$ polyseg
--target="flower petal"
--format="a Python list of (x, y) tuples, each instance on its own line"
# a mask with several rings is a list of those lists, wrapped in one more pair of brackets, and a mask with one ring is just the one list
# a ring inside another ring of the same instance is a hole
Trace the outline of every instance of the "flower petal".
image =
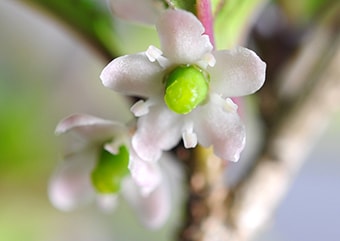
[(113, 136), (117, 136), (127, 132), (127, 131), (124, 125), (120, 123), (102, 119), (90, 115), (80, 114), (73, 114), (59, 122), (56, 128), (56, 134), (65, 134), (63, 144), (64, 142), (64, 153), (65, 155), (79, 151), (84, 148), (85, 148), (92, 144), (97, 144), (112, 139)]
[(165, 8), (164, 4), (160, 1), (150, 0), (110, 0), (110, 5), (112, 10), (114, 14), (123, 19), (129, 21), (140, 23), (151, 24), (155, 24), (156, 20), (161, 13)]
[(163, 69), (156, 63), (151, 62), (144, 53), (137, 53), (139, 54), (126, 55), (115, 59), (108, 64), (103, 70), (100, 76), (102, 82), (105, 86), (114, 90), (118, 92), (123, 93), (129, 95), (134, 95), (138, 96), (149, 97), (162, 92)]
[(177, 144), (181, 137), (181, 126), (182, 128), (181, 120), (182, 120), (181, 116), (171, 111), (163, 104), (151, 106), (149, 113), (139, 118), (137, 124), (137, 128), (136, 132), (132, 138), (132, 145), (138, 156), (142, 159), (146, 161), (157, 161), (160, 157), (163, 150), (168, 150), (172, 148)]
[(182, 10), (168, 10), (163, 13), (156, 25), (159, 36), (162, 50), (165, 56), (177, 64), (186, 64), (195, 63), (201, 59), (206, 54), (212, 50), (212, 46), (207, 35), (203, 35), (204, 31), (205, 31), (203, 26), (200, 22), (192, 13)]
[(209, 102), (204, 106), (197, 108), (193, 114), (195, 115), (195, 122), (194, 131), (196, 131), (199, 143), (205, 147), (213, 146), (214, 152), (216, 155), (225, 160), (234, 161), (238, 161), (240, 154), (244, 147), (245, 143), (245, 129), (235, 109), (229, 107), (229, 103), (217, 95), (212, 95)]
[(232, 50), (227, 50), (217, 51), (213, 53), (216, 59), (216, 63), (214, 67), (208, 69), (211, 79), (210, 86), (212, 91), (227, 97), (241, 96), (251, 94), (257, 91), (264, 84), (266, 64), (252, 51), (246, 48), (238, 47)]
[(138, 187), (135, 186), (131, 179), (125, 181), (123, 186), (122, 193), (126, 199), (135, 211), (143, 224), (147, 227), (151, 229), (156, 229), (163, 226), (170, 216), (171, 206), (170, 190), (168, 184), (164, 180), (158, 185), (156, 189), (152, 191), (149, 195), (141, 195), (138, 191)]
[(96, 151), (93, 149), (74, 155), (72, 155), (67, 157), (60, 167), (54, 174), (51, 179), (48, 190), (49, 198), (52, 204), (57, 208), (64, 211), (69, 211), (77, 207), (81, 206), (90, 202), (95, 196), (95, 192), (92, 186), (90, 179), (90, 173), (93, 168), (96, 155)]
[(141, 190), (141, 194), (144, 195), (148, 195), (157, 188), (157, 187), (161, 181), (162, 177), (161, 176), (161, 172), (158, 163), (152, 162), (148, 162), (141, 160), (134, 152), (132, 148), (130, 151), (130, 158), (129, 169), (132, 177)]

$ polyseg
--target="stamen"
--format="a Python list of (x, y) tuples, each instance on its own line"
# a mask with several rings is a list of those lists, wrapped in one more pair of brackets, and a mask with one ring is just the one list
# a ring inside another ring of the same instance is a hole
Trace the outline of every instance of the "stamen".
[(149, 61), (154, 62), (159, 59), (159, 57), (163, 54), (161, 50), (156, 47), (152, 45), (151, 44), (145, 52), (146, 55), (149, 60)]
[(214, 54), (208, 53), (204, 55), (200, 61), (198, 61), (198, 65), (202, 68), (205, 69), (209, 66), (212, 67), (216, 64), (216, 60), (214, 56), (212, 55)]
[(162, 55), (163, 53), (161, 50), (156, 47), (152, 45), (151, 44), (145, 52), (146, 55), (150, 62), (154, 62), (157, 61), (162, 68), (166, 68), (170, 66), (170, 63), (168, 59)]
[(210, 67), (212, 67), (216, 64), (216, 60), (214, 56), (212, 55), (214, 54), (209, 53), (205, 55), (204, 58), (207, 62)]
[(236, 112), (238, 108), (238, 106), (233, 102), (231, 98), (227, 98), (225, 101), (224, 110), (228, 112)]
[(149, 101), (139, 100), (130, 108), (130, 111), (137, 117), (139, 117), (145, 115), (149, 113), (149, 108), (151, 104)]
[(185, 148), (194, 148), (197, 144), (197, 137), (196, 133), (193, 132), (193, 123), (191, 122), (186, 124), (182, 133), (182, 137), (184, 144)]
[(119, 152), (120, 147), (125, 145), (126, 144), (126, 140), (125, 140), (124, 136), (120, 135), (116, 135), (113, 140), (113, 141), (106, 143), (103, 148), (110, 153), (114, 155), (117, 155)]

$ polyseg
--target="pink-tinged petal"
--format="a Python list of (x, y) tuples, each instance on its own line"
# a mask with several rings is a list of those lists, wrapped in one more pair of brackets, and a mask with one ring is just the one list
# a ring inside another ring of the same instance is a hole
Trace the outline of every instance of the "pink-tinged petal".
[(123, 94), (140, 96), (147, 97), (153, 96), (162, 93), (163, 82), (163, 70), (158, 63), (150, 61), (144, 53), (137, 53), (139, 54), (127, 55), (123, 56), (115, 59), (108, 64), (103, 70), (100, 76), (103, 84), (107, 87)]
[(90, 179), (91, 170), (93, 169), (94, 163), (96, 156), (97, 152), (94, 149), (85, 151), (76, 155), (67, 156), (65, 160), (60, 167), (56, 171), (50, 180), (48, 192), (49, 198), (52, 204), (57, 208), (64, 211), (69, 211), (78, 207), (86, 204), (93, 200), (95, 196), (95, 192), (92, 187)]
[(156, 26), (159, 36), (162, 50), (165, 57), (178, 64), (186, 64), (195, 63), (200, 60), (203, 56), (211, 51), (213, 47), (212, 46), (207, 35), (203, 35), (204, 31), (205, 31), (203, 26), (200, 22), (192, 13), (182, 10), (168, 10), (163, 13), (157, 22)]
[(80, 114), (73, 114), (59, 122), (56, 128), (56, 134), (64, 134), (64, 141), (63, 141), (65, 148), (64, 152), (67, 154), (76, 152), (91, 145), (100, 144), (113, 138), (113, 136), (117, 136), (127, 132), (126, 127), (120, 123), (102, 119), (90, 115)]
[(112, 10), (115, 15), (125, 20), (133, 22), (148, 24), (155, 24), (156, 20), (161, 13), (165, 10), (165, 6), (161, 1), (155, 0), (110, 0), (110, 5)]
[(212, 95), (209, 102), (204, 106), (197, 108), (194, 113), (195, 121), (194, 131), (196, 131), (199, 143), (205, 147), (213, 146), (214, 152), (215, 154), (224, 160), (233, 161), (238, 161), (240, 154), (244, 147), (245, 143), (245, 128), (238, 115), (236, 110), (231, 106), (229, 102), (216, 95)]
[(214, 67), (208, 69), (211, 78), (210, 87), (213, 92), (220, 94), (226, 97), (231, 97), (247, 95), (255, 92), (264, 85), (266, 65), (254, 52), (246, 48), (238, 47), (231, 50), (223, 50), (214, 52), (216, 63)]
[(181, 116), (171, 111), (163, 104), (151, 106), (149, 113), (139, 118), (137, 124), (137, 128), (136, 132), (132, 138), (132, 145), (138, 156), (142, 159), (148, 161), (157, 161), (160, 157), (163, 150), (168, 150), (174, 147), (179, 141), (181, 137), (181, 129), (182, 125), (181, 123), (182, 119)]
[(162, 177), (161, 176), (161, 172), (157, 162), (148, 162), (141, 160), (134, 152), (132, 148), (130, 151), (130, 158), (129, 169), (132, 177), (135, 182), (140, 189), (142, 195), (148, 195), (153, 191), (154, 191), (161, 181)]
[(170, 190), (168, 184), (164, 180), (158, 185), (156, 189), (152, 191), (149, 195), (141, 195), (137, 187), (132, 180), (130, 180), (123, 183), (124, 185), (122, 191), (123, 195), (135, 211), (142, 224), (148, 228), (153, 229), (161, 228), (170, 216), (171, 206)]
[(112, 132), (120, 132), (125, 129), (126, 129), (123, 124), (116, 122), (99, 118), (97, 117), (85, 114), (73, 114), (60, 121), (55, 130), (56, 134), (62, 134), (71, 131), (77, 132), (80, 135), (89, 139), (97, 140), (99, 138), (107, 139), (108, 138), (102, 135), (108, 132), (110, 137)]

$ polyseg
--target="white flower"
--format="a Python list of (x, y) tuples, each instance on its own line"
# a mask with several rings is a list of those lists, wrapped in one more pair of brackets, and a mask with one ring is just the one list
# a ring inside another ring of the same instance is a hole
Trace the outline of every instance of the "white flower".
[(172, 198), (170, 196), (170, 190), (167, 182), (163, 182), (158, 186), (147, 196), (141, 195), (141, 194), (131, 180), (130, 179), (123, 183), (123, 194), (126, 199), (137, 214), (140, 219), (145, 226), (154, 229), (163, 226), (163, 225), (170, 215)]
[(186, 148), (195, 147), (198, 143), (206, 147), (213, 146), (215, 154), (224, 160), (237, 161), (245, 144), (245, 131), (237, 112), (237, 107), (230, 98), (254, 93), (264, 84), (266, 64), (253, 51), (241, 47), (231, 50), (214, 51), (208, 36), (203, 34), (204, 28), (198, 19), (191, 13), (181, 10), (167, 10), (157, 19), (156, 28), (160, 39), (161, 49), (151, 46), (144, 52), (120, 57), (115, 59), (105, 67), (100, 76), (104, 85), (116, 91), (129, 95), (139, 96), (145, 99), (137, 102), (131, 109), (138, 118), (137, 129), (132, 140), (132, 145), (137, 154), (144, 160), (153, 162), (159, 159), (163, 150), (168, 150), (174, 147), (182, 137)]
[[(97, 179), (91, 180), (91, 176), (99, 165), (102, 152), (106, 152), (113, 157), (120, 154), (122, 147), (129, 147), (130, 139), (128, 129), (121, 123), (105, 120), (88, 115), (76, 114), (68, 117), (61, 121), (56, 129), (56, 134), (63, 134), (65, 147), (63, 155), (64, 161), (54, 174), (51, 179), (49, 187), (49, 197), (53, 205), (61, 210), (68, 211), (96, 199), (100, 207), (107, 210), (115, 207), (119, 188), (122, 184), (122, 191), (124, 195), (129, 197), (133, 195), (138, 203), (142, 206), (146, 203), (159, 201), (163, 203), (168, 194), (168, 190), (157, 163), (144, 162), (134, 154), (133, 150), (127, 148), (129, 157), (128, 161), (120, 159), (121, 163), (114, 164), (113, 168), (106, 164), (99, 170)], [(138, 217), (148, 226), (154, 227), (166, 220), (164, 212), (153, 212), (150, 218), (146, 217), (148, 213)], [(127, 192), (132, 190), (139, 193), (131, 194)], [(129, 166), (131, 177), (126, 172)], [(170, 205), (168, 201), (161, 205)], [(107, 178), (106, 175), (114, 174)], [(119, 161), (119, 156), (115, 161)]]

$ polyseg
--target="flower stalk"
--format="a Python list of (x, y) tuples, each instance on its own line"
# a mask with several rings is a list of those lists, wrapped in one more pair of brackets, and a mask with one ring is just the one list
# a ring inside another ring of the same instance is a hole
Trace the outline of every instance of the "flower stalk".
[(188, 172), (187, 181), (189, 185), (189, 191), (188, 200), (186, 206), (186, 218), (184, 226), (179, 234), (179, 240), (184, 241), (190, 241), (227, 240), (227, 232), (224, 220), (225, 220), (227, 213), (226, 207), (224, 204), (228, 191), (223, 181), (223, 175), (227, 162), (214, 155), (211, 148), (204, 148), (199, 146), (191, 152), (190, 157), (186, 163)]
[[(227, 232), (224, 223), (226, 216), (226, 207), (224, 203), (228, 192), (226, 186), (223, 181), (223, 176), (227, 163), (220, 158), (214, 155), (212, 148), (206, 148), (199, 146), (191, 151), (190, 157), (186, 163), (188, 167), (187, 177), (189, 188), (189, 193), (186, 205), (186, 218), (185, 223), (179, 235), (179, 240), (184, 241), (200, 241), (217, 240), (221, 241), (226, 240)], [(214, 41), (213, 18), (210, 0), (197, 0), (197, 17), (201, 22), (205, 29), (205, 34), (209, 36), (210, 41), (215, 49)]]
[(197, 0), (196, 6), (197, 16), (198, 18), (201, 22), (205, 29), (205, 34), (209, 36), (210, 41), (213, 46), (215, 46), (214, 33), (213, 21), (213, 17), (210, 0)]

